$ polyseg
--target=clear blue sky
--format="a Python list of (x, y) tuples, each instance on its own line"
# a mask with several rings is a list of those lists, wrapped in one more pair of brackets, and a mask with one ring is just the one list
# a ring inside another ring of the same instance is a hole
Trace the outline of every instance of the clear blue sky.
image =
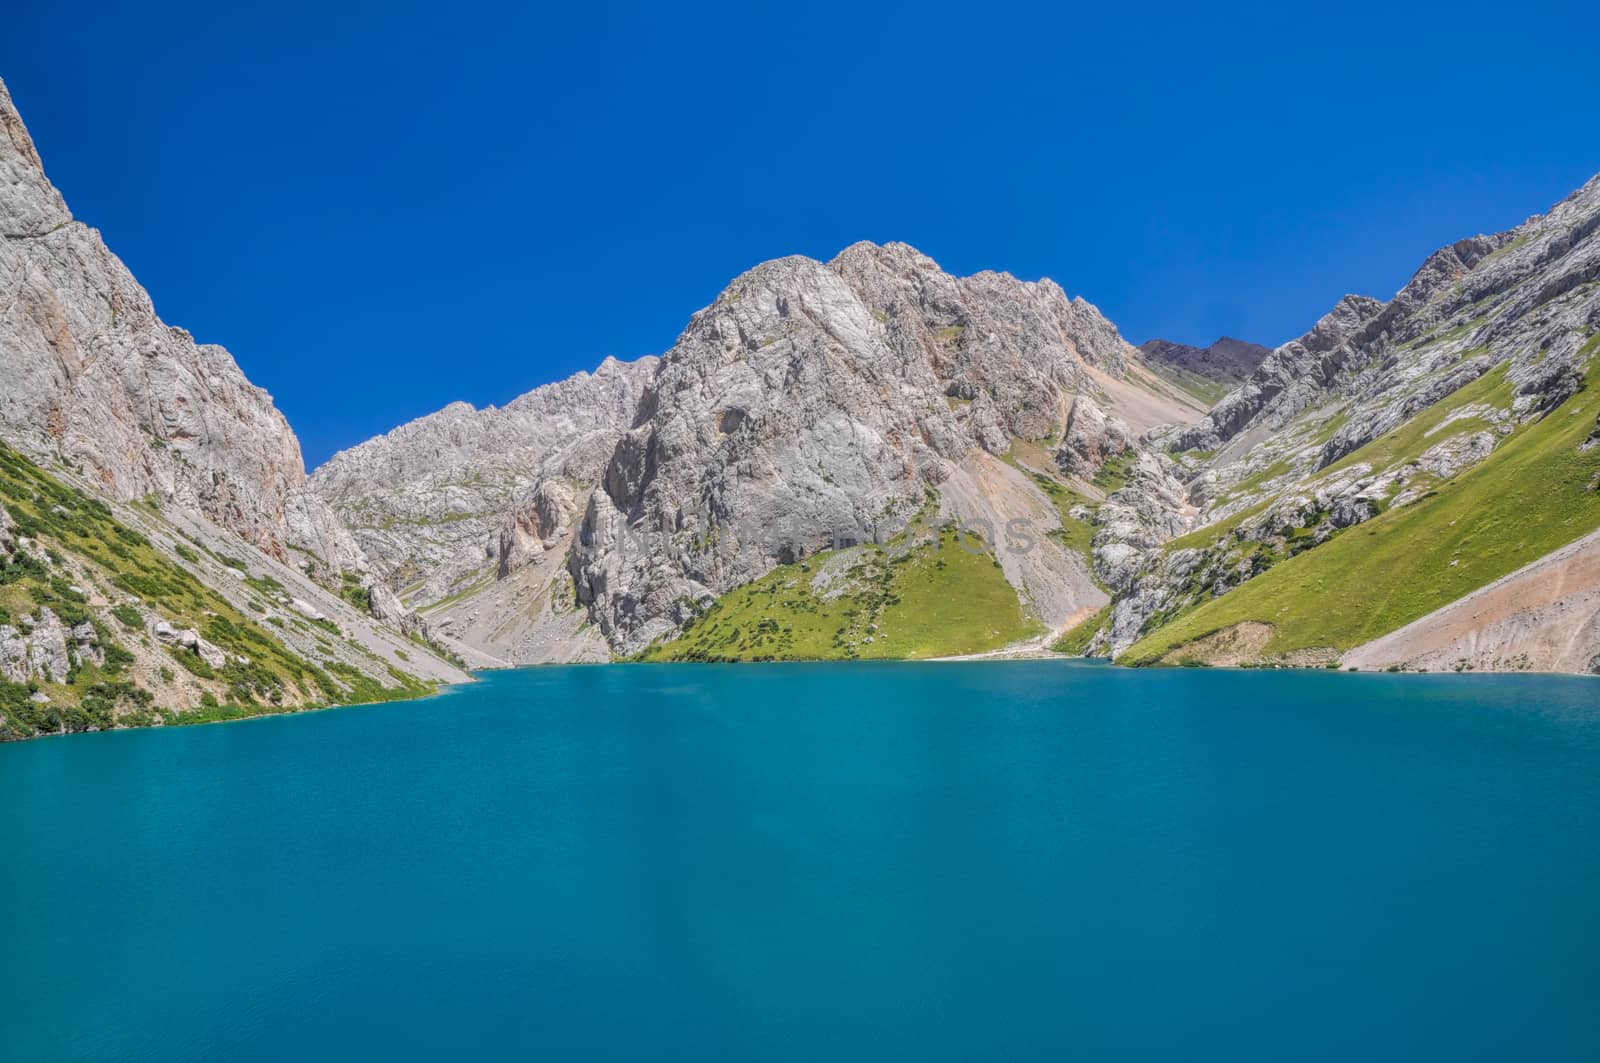
[(1600, 21), (1591, 4), (1270, 6), (1251, 11), (1198, 4), (849, 3), (672, 5), (284, 4), (51, 3), (15, 4), (0, 35), (0, 66), (57, 185), (151, 291), (163, 319), (231, 349), (251, 378), (271, 390), (301, 436), (308, 463), (455, 399), (495, 404), (600, 360), (660, 352), (731, 277), (763, 259), (796, 252), (826, 258), (857, 239), (910, 241), (956, 273), (999, 268), (1029, 279), (1047, 275), (1100, 306), (1135, 343), (1155, 335), (1201, 343), (1225, 333), (1274, 345), (1302, 332), (1345, 291), (1390, 296), (1432, 248), (1467, 235), (1508, 227), (1552, 204), (1600, 168)]

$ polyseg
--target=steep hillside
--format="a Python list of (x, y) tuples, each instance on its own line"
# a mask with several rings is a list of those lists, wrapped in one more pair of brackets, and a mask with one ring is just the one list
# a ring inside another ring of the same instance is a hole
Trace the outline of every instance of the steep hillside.
[(608, 359), (595, 371), (535, 389), (501, 408), (476, 409), (461, 401), (334, 456), (312, 476), (316, 493), (330, 500), (379, 570), (394, 583), (425, 601), (448, 595), (485, 563), (482, 543), (495, 541), (506, 516), (535, 482), (544, 478), (590, 483), (597, 477), (621, 433), (630, 427), (646, 383), (654, 372), (656, 358), (627, 363)]
[(68, 481), (80, 479), (63, 469), (53, 476), (11, 449), (0, 446), (0, 739), (118, 726), (194, 722), (325, 705), (414, 697), (466, 677), (424, 641), (376, 624), (366, 612), (322, 589), (301, 572), (278, 562), (200, 517), (163, 510), (157, 503), (109, 504)]
[(888, 542), (822, 551), (802, 561), (779, 567), (710, 604), (677, 638), (650, 646), (641, 660), (704, 661), (843, 659), (911, 659), (985, 652), (1016, 643), (1043, 628), (1024, 612), (999, 563), (979, 536), (962, 534), (952, 521), (940, 527), (927, 521)]
[[(1462, 241), (1433, 255), (1390, 303), (1349, 296), (1304, 337), (1275, 351), (1248, 380), (1193, 426), (1161, 436), (1184, 470), (1182, 489), (1199, 513), (1182, 532), (1135, 542), (1104, 526), (1093, 541), (1098, 571), (1117, 599), (1087, 644), (1127, 662), (1338, 663), (1355, 648), (1429, 615), (1600, 528), (1600, 455), (1595, 444), (1600, 278), (1600, 178), (1550, 210), (1510, 232)], [(1470, 649), (1473, 631), (1454, 613), (1460, 667), (1527, 667), (1532, 658), (1517, 649), (1515, 631), (1505, 632), (1483, 654)], [(1572, 637), (1589, 643), (1566, 646), (1550, 666), (1591, 668), (1600, 651), (1593, 630), (1578, 624)], [(1351, 665), (1381, 659), (1364, 652), (1350, 654)], [(1502, 592), (1500, 611), (1516, 607)]]
[(415, 694), (466, 675), (426, 645), (425, 629), (405, 614), (326, 503), (307, 490), (298, 442), (267, 394), (249, 383), (227, 352), (160, 322), (146, 293), (93, 229), (74, 219), (51, 183), (4, 85), (0, 89), (0, 477), (0, 737), (25, 737), (38, 732), (200, 719)]
[(315, 552), (336, 569), (357, 567), (352, 544), (319, 498), (304, 491), (305, 474), (298, 441), (266, 392), (250, 383), (223, 347), (196, 343), (187, 332), (161, 323), (147, 294), (94, 229), (73, 218), (59, 192), (49, 183), (38, 155), (4, 85), (0, 84), (0, 273), (6, 283), (0, 309), (0, 362), (7, 384), (0, 392), (0, 429), (13, 444), (39, 461), (61, 459), (81, 469), (95, 488), (124, 501), (152, 495), (198, 512), (283, 561), (291, 543)]

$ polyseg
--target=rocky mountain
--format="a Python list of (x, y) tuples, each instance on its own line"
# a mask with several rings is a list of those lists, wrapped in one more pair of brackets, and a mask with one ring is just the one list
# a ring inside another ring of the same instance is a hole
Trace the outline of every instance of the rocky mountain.
[[(1199, 513), (1181, 536), (1128, 536), (1107, 525), (1095, 537), (1096, 569), (1117, 597), (1087, 645), (1133, 662), (1310, 663), (1375, 667), (1600, 669), (1600, 644), (1591, 615), (1580, 608), (1547, 609), (1552, 572), (1561, 573), (1559, 597), (1591, 594), (1590, 567), (1556, 562), (1557, 552), (1600, 526), (1600, 459), (1593, 434), (1600, 321), (1600, 187), (1598, 177), (1547, 212), (1508, 232), (1460, 241), (1435, 253), (1389, 302), (1348, 295), (1304, 336), (1275, 350), (1249, 378), (1197, 423), (1153, 439), (1177, 457), (1182, 494)], [(1493, 585), (1493, 606), (1469, 614), (1464, 603)], [(1443, 641), (1416, 637), (1427, 628), (1455, 633)]]
[[(223, 347), (202, 344), (158, 319), (149, 297), (94, 229), (74, 218), (51, 182), (7, 90), (0, 84), (0, 408), (0, 500), (7, 532), (0, 546), (0, 681), (10, 685), (0, 734), (114, 724), (133, 713), (194, 710), (206, 703), (239, 711), (375, 697), (463, 676), (456, 667), (415, 645), (416, 631), (325, 501), (308, 489), (298, 441), (267, 393), (250, 383)], [(117, 699), (89, 693), (96, 686), (123, 691)]]
[(1226, 338), (1204, 349), (1157, 341), (1136, 349), (1089, 303), (1054, 284), (990, 272), (957, 278), (908, 245), (857, 243), (827, 262), (796, 256), (765, 262), (733, 280), (661, 356), (603, 365), (485, 410), (459, 402), (337, 455), (308, 479), (292, 431), (226, 352), (161, 323), (142, 290), (92, 229), (71, 218), (1, 89), (0, 370), (0, 726), (7, 735), (394, 696), (460, 677), (452, 652), (480, 665), (611, 659), (728, 660), (1064, 651), (1149, 663), (1600, 670), (1593, 535), (1599, 530), (1600, 178), (1514, 230), (1441, 248), (1390, 301), (1348, 295), (1302, 337), (1272, 351)]
[(161, 323), (147, 294), (94, 229), (75, 219), (52, 184), (7, 91), (0, 89), (0, 273), (6, 284), (0, 334), (8, 385), (0, 394), (0, 421), (12, 443), (33, 456), (73, 463), (100, 489), (122, 500), (154, 495), (199, 512), (282, 561), (291, 542), (315, 550), (337, 567), (351, 563), (350, 545), (317, 497), (303, 491), (305, 473), (297, 439), (267, 393), (249, 382), (223, 347), (196, 343), (186, 331)]
[(1151, 368), (1170, 377), (1208, 401), (1214, 401), (1245, 380), (1271, 354), (1271, 349), (1260, 345), (1224, 336), (1204, 348), (1157, 338), (1141, 343), (1140, 348)]
[[(502, 608), (484, 608), (494, 619), (487, 629), (480, 625), (469, 642), (495, 662), (604, 656), (593, 640), (576, 637), (582, 621), (571, 609), (558, 609), (571, 593), (546, 593), (557, 574), (544, 564), (546, 551), (564, 551), (585, 494), (601, 475), (621, 434), (632, 427), (644, 389), (656, 371), (656, 358), (625, 363), (609, 358), (595, 371), (536, 389), (501, 408), (476, 409), (461, 401), (337, 455), (315, 472), (312, 488), (339, 512), (377, 568), (408, 605), (471, 602), (476, 610), (481, 592), (511, 596)], [(439, 617), (441, 630), (452, 630), (465, 621), (448, 614)], [(530, 564), (539, 570), (514, 580), (515, 592), (505, 580)], [(524, 600), (530, 590), (542, 597), (539, 605)]]
[[(1348, 296), (1304, 336), (1272, 352), (1227, 338), (1203, 350), (1163, 342), (1132, 349), (1093, 307), (1054, 285), (990, 273), (954, 278), (909, 246), (856, 244), (828, 263), (795, 257), (764, 263), (735, 280), (660, 357), (538, 390), (501, 411), (454, 406), (338, 457), (312, 481), (415, 605), (449, 632), (506, 660), (596, 659), (646, 650), (655, 659), (916, 655), (991, 645), (1000, 632), (1036, 648), (1064, 632), (1060, 648), (1145, 661), (1586, 670), (1600, 665), (1593, 610), (1561, 599), (1594, 594), (1587, 552), (1558, 554), (1600, 526), (1600, 430), (1593, 405), (1600, 186), (1595, 182), (1512, 232), (1469, 239), (1437, 252), (1391, 301)], [(920, 582), (987, 602), (1001, 579), (1021, 610), (972, 608), (939, 638), (922, 631), (904, 603), (920, 597)], [(937, 552), (956, 527), (976, 528), (991, 569), (941, 564)], [(1238, 381), (1209, 411), (1195, 381)], [(1416, 636), (1434, 611), (1450, 638)]]
[(335, 457), (313, 477), (313, 486), (353, 529), (365, 551), (391, 565), (401, 593), (444, 629), (509, 660), (569, 659), (632, 653), (681, 631), (720, 596), (772, 570), (848, 543), (880, 543), (932, 503), (942, 516), (998, 529), (1017, 519), (1037, 526), (1037, 548), (998, 554), (999, 569), (1041, 626), (1055, 628), (1104, 604), (1082, 550), (1062, 545), (1062, 509), (1035, 477), (1094, 502), (1104, 490), (1058, 469), (1054, 451), (1132, 451), (1140, 433), (1157, 424), (1190, 422), (1204, 410), (1191, 396), (1157, 377), (1098, 311), (1048, 280), (1030, 284), (997, 272), (956, 279), (911, 247), (862, 243), (826, 263), (796, 256), (764, 263), (735, 280), (659, 360), (615, 364), (529, 394), (498, 411), (456, 405)]

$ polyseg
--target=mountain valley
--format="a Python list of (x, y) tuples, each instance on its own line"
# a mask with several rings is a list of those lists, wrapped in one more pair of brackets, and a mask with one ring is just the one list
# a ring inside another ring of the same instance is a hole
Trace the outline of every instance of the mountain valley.
[(1390, 301), (1347, 295), (1302, 336), (1273, 350), (1226, 337), (1205, 348), (1155, 339), (1137, 348), (1092, 304), (1055, 283), (992, 272), (956, 277), (909, 245), (856, 243), (826, 262), (795, 255), (761, 263), (733, 280), (660, 355), (603, 364), (494, 408), (458, 402), (338, 454), (308, 475), (289, 423), (224, 350), (162, 323), (140, 284), (54, 189), (4, 86), (0, 92), (0, 737), (218, 718), (419, 695), (485, 667), (625, 659), (717, 661), (1072, 653), (1143, 664), (1600, 673), (1600, 177), (1516, 229), (1440, 248)]

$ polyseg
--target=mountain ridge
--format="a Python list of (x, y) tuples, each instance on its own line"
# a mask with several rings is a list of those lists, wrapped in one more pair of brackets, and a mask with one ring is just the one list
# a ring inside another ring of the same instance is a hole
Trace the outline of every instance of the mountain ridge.
[[(683, 627), (712, 598), (839, 535), (860, 541), (884, 510), (916, 511), (928, 490), (950, 481), (949, 511), (994, 523), (999, 512), (1027, 511), (1044, 529), (1061, 523), (1058, 509), (1024, 474), (1002, 460), (1016, 439), (1108, 427), (1099, 402), (1145, 428), (1158, 421), (1194, 419), (1203, 410), (1191, 396), (1148, 372), (1137, 352), (1092, 305), (1050, 281), (1026, 282), (995, 270), (955, 279), (908, 244), (856, 242), (826, 262), (800, 255), (768, 260), (737, 276), (711, 304), (694, 314), (668, 353), (630, 365), (642, 385), (633, 411), (613, 407), (590, 442), (610, 441), (601, 470), (567, 461), (563, 475), (546, 468), (534, 484), (521, 474), (547, 465), (550, 447), (528, 427), (496, 444), (519, 456), (491, 493), (502, 508), (509, 493), (523, 492), (493, 546), (477, 518), (488, 495), (479, 490), (453, 520), (441, 514), (425, 532), (392, 525), (396, 480), (364, 495), (348, 486), (374, 482), (371, 473), (345, 473), (376, 455), (403, 451), (439, 419), (495, 420), (501, 415), (452, 407), (343, 452), (315, 472), (313, 482), (373, 555), (409, 556), (432, 551), (435, 579), (396, 588), (448, 630), (471, 627), (470, 604), (445, 617), (432, 612), (439, 601), (497, 591), (523, 562), (543, 567), (496, 616), (540, 600), (545, 626), (564, 627), (574, 610), (588, 613), (599, 637), (578, 652), (564, 635), (554, 645), (583, 659), (636, 650)], [(1009, 579), (1055, 624), (1099, 601), (1084, 556), (1075, 562), (1051, 542), (1052, 564), (1002, 558)], [(435, 458), (447, 448), (426, 445), (397, 464), (421, 470), (398, 494), (438, 510)], [(508, 409), (584, 380), (581, 375), (514, 399)], [(659, 538), (625, 561), (619, 541)], [(495, 462), (483, 457), (469, 463), (474, 477), (493, 472)], [(782, 525), (793, 542), (758, 541)], [(1135, 433), (1112, 423), (1119, 441)], [(686, 545), (697, 558), (674, 558)]]
[[(789, 563), (834, 553), (839, 543), (881, 542), (884, 514), (909, 513), (933, 496), (941, 519), (998, 524), (1026, 512), (1058, 542), (1089, 543), (1083, 553), (1021, 559), (989, 545), (1028, 614), (1059, 630), (1093, 613), (1105, 629), (1076, 639), (1100, 654), (1118, 654), (1200, 600), (1173, 587), (1171, 544), (1219, 526), (1254, 550), (1290, 551), (1282, 532), (1304, 526), (1321, 542), (1421, 493), (1372, 495), (1372, 477), (1353, 475), (1300, 492), (1309, 479), (1404, 426), (1502, 364), (1515, 394), (1499, 417), (1522, 423), (1563, 403), (1582, 386), (1579, 351), (1592, 327), (1597, 179), (1515, 229), (1440, 247), (1389, 301), (1346, 295), (1300, 338), (1273, 350), (1225, 339), (1204, 349), (1155, 342), (1133, 349), (1091, 305), (1047, 280), (1029, 283), (995, 271), (954, 279), (909, 245), (857, 242), (827, 262), (796, 255), (767, 261), (742, 274), (691, 319), (673, 347), (643, 372), (632, 422), (617, 409), (600, 439), (613, 447), (600, 472), (519, 481), (521, 498), (495, 538), (477, 526), (473, 560), (418, 602), (471, 642), (535, 599), (566, 633), (519, 649), (599, 659), (673, 641), (727, 593)], [(1479, 433), (1411, 457), (1423, 477), (1446, 477), (1486, 459), (1495, 447)], [(1205, 413), (1184, 361), (1214, 348), (1240, 380)], [(1250, 567), (1204, 582), (1213, 597), (1261, 573)], [(533, 582), (491, 605), (523, 564), (538, 567)], [(1296, 442), (1320, 433), (1314, 448), (1278, 469)], [(1332, 405), (1312, 433), (1299, 422)], [(1546, 304), (1563, 308), (1558, 323), (1539, 316)], [(1180, 565), (1216, 564), (1181, 551)], [(777, 547), (762, 537), (778, 528), (788, 538)], [(756, 652), (741, 640), (733, 658)]]
[[(0, 606), (0, 654), (18, 720), (55, 720), (31, 696), (43, 692), (95, 726), (143, 716), (77, 682), (78, 669), (115, 688), (104, 662), (131, 651), (138, 686), (192, 715), (224, 696), (281, 708), (465, 677), (451, 653), (484, 665), (619, 659), (750, 659), (924, 655), (1051, 643), (1132, 663), (1337, 664), (1371, 667), (1600, 669), (1600, 635), (1581, 608), (1551, 608), (1551, 571), (1583, 582), (1591, 564), (1540, 564), (1600, 527), (1600, 423), (1592, 408), (1600, 295), (1600, 176), (1510, 231), (1460, 240), (1436, 250), (1389, 301), (1346, 295), (1303, 335), (1272, 350), (1224, 337), (1204, 349), (1157, 340), (1136, 348), (1090, 303), (1048, 278), (1029, 282), (996, 270), (955, 277), (909, 244), (856, 242), (826, 261), (793, 254), (759, 263), (732, 279), (660, 355), (601, 364), (483, 409), (459, 401), (340, 452), (307, 475), (293, 429), (225, 351), (164, 324), (128, 269), (66, 207), (0, 85), (0, 266), (17, 281), (0, 321), (0, 353), (15, 384), (0, 395), (0, 438), (22, 453), (7, 460), (0, 537), (14, 592)], [(1495, 630), (1477, 635), (1457, 602), (1492, 601)], [(41, 496), (97, 531), (81, 546)], [(131, 548), (166, 581), (142, 581), (116, 558)], [(1437, 565), (1401, 594), (1393, 564)], [(1435, 612), (1454, 634), (1442, 643), (1414, 633)], [(139, 619), (119, 642), (116, 617)], [(260, 653), (279, 670), (251, 670)]]
[(424, 693), (437, 683), (467, 678), (429, 643), (425, 628), (401, 608), (327, 504), (309, 490), (298, 440), (266, 391), (252, 384), (223, 347), (202, 343), (159, 319), (148, 294), (94, 229), (74, 218), (45, 168), (7, 89), (0, 85), (0, 373), (0, 598), (0, 738), (117, 726), (130, 722), (172, 722)]
[[(1158, 338), (1146, 341), (1139, 348), (1153, 368), (1162, 369), (1178, 374), (1178, 381), (1212, 402), (1226, 394), (1228, 390), (1242, 382), (1271, 354), (1271, 348), (1223, 335), (1205, 348)], [(1191, 375), (1201, 379), (1197, 381), (1185, 379)]]

